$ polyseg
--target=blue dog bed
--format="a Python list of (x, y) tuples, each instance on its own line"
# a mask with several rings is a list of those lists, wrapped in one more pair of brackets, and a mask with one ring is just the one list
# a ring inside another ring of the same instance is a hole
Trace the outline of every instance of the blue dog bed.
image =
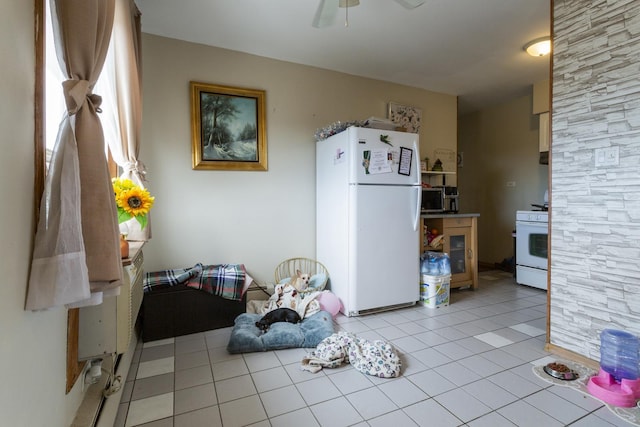
[(331, 314), (325, 311), (320, 311), (304, 319), (300, 324), (293, 324), (285, 322), (273, 323), (265, 334), (254, 324), (263, 317), (259, 314), (243, 313), (236, 317), (235, 322), (227, 348), (228, 353), (236, 353), (255, 352), (290, 348), (315, 347), (325, 338), (335, 333)]

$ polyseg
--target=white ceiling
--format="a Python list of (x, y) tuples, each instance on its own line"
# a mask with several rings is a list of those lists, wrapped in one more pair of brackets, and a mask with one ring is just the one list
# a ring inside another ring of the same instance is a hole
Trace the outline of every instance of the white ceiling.
[(345, 9), (340, 9), (336, 23), (328, 28), (316, 29), (311, 24), (320, 0), (135, 0), (142, 13), (142, 28), (144, 32), (352, 74), (459, 96), (459, 111), (465, 113), (487, 107), (527, 94), (532, 83), (549, 78), (549, 58), (532, 58), (523, 51), (523, 47), (529, 40), (550, 35), (550, 0), (428, 0), (416, 9), (408, 10), (391, 0), (361, 0), (359, 6), (348, 9), (349, 25), (345, 27)]

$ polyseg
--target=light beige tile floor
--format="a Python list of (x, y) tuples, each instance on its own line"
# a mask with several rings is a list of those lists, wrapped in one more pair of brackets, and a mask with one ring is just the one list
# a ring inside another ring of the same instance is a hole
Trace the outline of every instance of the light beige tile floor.
[(292, 349), (230, 356), (225, 349), (232, 328), (228, 328), (138, 345), (123, 393), (115, 426), (179, 427), (231, 426), (395, 426), (472, 426), (553, 426), (598, 427), (630, 425), (613, 414), (597, 400), (573, 390), (541, 380), (532, 372), (532, 367), (555, 359), (543, 350), (546, 325), (546, 292), (517, 285), (511, 275), (500, 270), (480, 273), (480, 285), (478, 291), (454, 290), (451, 294), (451, 306), (436, 309), (419, 306), (366, 316), (350, 318), (340, 315), (335, 320), (335, 329), (348, 331), (367, 339), (383, 339), (392, 343), (403, 358), (403, 374), (397, 379), (381, 379), (368, 376), (347, 365), (334, 369), (325, 369), (315, 374), (300, 370), (300, 361), (310, 349)]

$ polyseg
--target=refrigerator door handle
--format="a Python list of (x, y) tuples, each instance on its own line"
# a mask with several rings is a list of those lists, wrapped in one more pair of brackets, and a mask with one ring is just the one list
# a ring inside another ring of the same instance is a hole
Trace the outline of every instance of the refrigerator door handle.
[(415, 215), (413, 223), (413, 229), (414, 231), (418, 230), (421, 210), (421, 202), (422, 190), (421, 186), (415, 186), (417, 187), (413, 187), (416, 192), (416, 200)]

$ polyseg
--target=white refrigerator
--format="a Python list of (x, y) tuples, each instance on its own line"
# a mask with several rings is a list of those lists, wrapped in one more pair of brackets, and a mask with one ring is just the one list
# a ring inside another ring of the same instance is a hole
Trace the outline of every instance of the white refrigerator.
[(316, 147), (316, 245), (317, 260), (324, 264), (329, 274), (329, 289), (340, 298), (342, 305), (341, 312), (350, 317), (415, 304), (419, 299), (419, 252), (421, 185), (419, 143), (417, 134), (365, 128), (351, 127), (318, 143)]

